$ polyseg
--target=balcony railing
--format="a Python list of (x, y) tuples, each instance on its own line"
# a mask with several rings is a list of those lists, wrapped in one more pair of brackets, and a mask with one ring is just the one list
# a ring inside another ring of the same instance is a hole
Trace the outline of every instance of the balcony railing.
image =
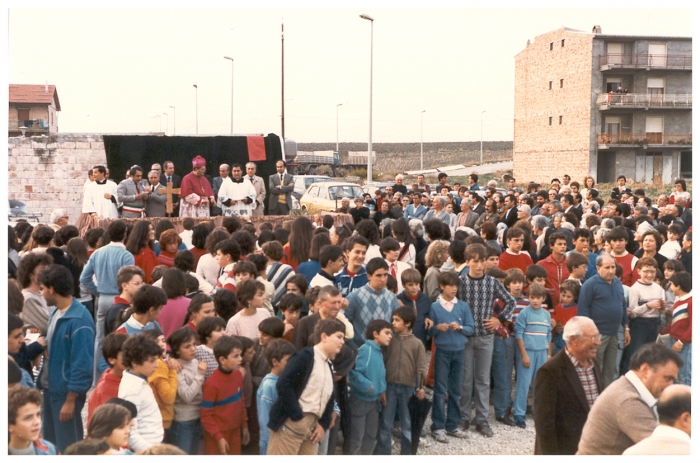
[(20, 127), (23, 126), (27, 127), (26, 132), (29, 133), (49, 133), (49, 126), (47, 122), (39, 120), (35, 120), (30, 124), (25, 126), (25, 122), (29, 121), (8, 121), (9, 131), (20, 132)]
[(604, 54), (599, 56), (599, 65), (602, 70), (617, 68), (652, 68), (675, 69), (692, 69), (692, 55), (670, 54), (636, 54), (614, 53)]
[(631, 93), (625, 94), (615, 93), (599, 94), (596, 102), (600, 109), (619, 108), (683, 108), (688, 109), (692, 108), (692, 94), (641, 94)]
[(651, 146), (692, 146), (692, 133), (648, 133), (597, 133), (597, 142), (599, 146), (636, 146), (640, 147)]

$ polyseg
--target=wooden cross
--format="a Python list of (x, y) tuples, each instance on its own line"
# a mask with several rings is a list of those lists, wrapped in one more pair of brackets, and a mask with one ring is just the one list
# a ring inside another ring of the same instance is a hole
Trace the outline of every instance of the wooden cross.
[(173, 202), (172, 195), (175, 194), (179, 194), (182, 190), (179, 188), (173, 188), (173, 182), (167, 182), (167, 188), (160, 188), (157, 190), (158, 194), (167, 194), (166, 201), (166, 214), (172, 214), (174, 210), (173, 206)]

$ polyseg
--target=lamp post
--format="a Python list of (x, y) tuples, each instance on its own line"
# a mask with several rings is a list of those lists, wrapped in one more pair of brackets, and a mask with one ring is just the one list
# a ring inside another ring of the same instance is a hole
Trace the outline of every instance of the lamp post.
[(231, 135), (233, 135), (233, 101), (234, 69), (234, 59), (228, 56), (224, 56), (224, 59), (229, 60), (230, 60), (232, 65), (231, 82)]
[(196, 84), (193, 84), (194, 89), (195, 87), (196, 103), (195, 107), (196, 111), (196, 134), (198, 134), (198, 88)]
[(371, 22), (371, 30), (370, 53), (370, 84), (369, 117), (369, 132), (368, 155), (367, 182), (372, 182), (372, 82), (373, 60), (373, 23), (374, 19), (370, 16), (366, 14), (361, 14), (360, 17)]
[(167, 112), (165, 112), (162, 114), (166, 116), (166, 128), (165, 133), (167, 136), (169, 124), (169, 116)]
[(338, 112), (339, 106), (342, 106), (342, 103), (336, 105), (336, 152), (339, 152), (339, 127), (338, 123), (339, 119), (338, 116)]
[(173, 135), (177, 134), (176, 133), (175, 124), (176, 123), (175, 116), (175, 107), (173, 106), (168, 106), (173, 109)]
[(481, 132), (480, 155), (480, 165), (483, 164), (483, 114), (487, 111), (483, 110), (481, 113)]
[(420, 168), (422, 171), (424, 167), (423, 164), (423, 114), (427, 111), (422, 109), (421, 114), (421, 134), (420, 155)]

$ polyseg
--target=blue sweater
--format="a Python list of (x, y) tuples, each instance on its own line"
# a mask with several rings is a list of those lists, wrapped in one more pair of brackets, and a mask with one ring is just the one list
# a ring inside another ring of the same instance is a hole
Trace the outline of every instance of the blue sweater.
[[(90, 257), (84, 268), (80, 277), (80, 282), (93, 296), (108, 295), (117, 295), (121, 292), (117, 285), (117, 276), (118, 272), (122, 267), (135, 264), (134, 256), (123, 247), (111, 242), (110, 244), (96, 250)], [(93, 274), (97, 280), (97, 287), (93, 281)]]
[(364, 401), (376, 401), (382, 393), (386, 392), (386, 371), (382, 354), (381, 347), (372, 340), (367, 340), (359, 349), (354, 369), (350, 371), (349, 380), (350, 390), (352, 395)]
[(428, 295), (420, 291), (417, 299), (415, 302), (408, 297), (404, 291), (397, 296), (398, 301), (403, 305), (413, 307), (416, 311), (416, 319), (412, 328), (413, 334), (426, 345), (427, 343), (427, 333), (424, 322), (429, 316), (430, 308), (432, 303)]
[[(474, 335), (474, 323), (472, 311), (466, 302), (458, 300), (450, 313), (443, 308), (439, 300), (432, 304), (430, 310), (430, 318), (434, 323), (433, 327), (429, 330), (429, 334), (434, 337), (434, 342), (437, 348), (447, 351), (456, 351), (463, 350), (468, 341), (467, 337)], [(437, 325), (443, 323), (449, 324), (453, 321), (462, 326), (462, 330), (453, 330), (441, 331), (437, 329)]]
[(529, 305), (519, 313), (516, 320), (514, 329), (516, 339), (522, 339), (526, 350), (547, 350), (549, 341), (551, 340), (551, 317), (548, 311), (542, 308), (536, 309)]
[(341, 272), (335, 276), (336, 287), (341, 291), (341, 295), (346, 298), (352, 292), (364, 286), (368, 283), (368, 278), (366, 270), (364, 266), (352, 277), (347, 273), (347, 266), (345, 266)]
[(257, 413), (260, 432), (259, 441), (259, 455), (266, 455), (270, 436), (268, 427), (267, 426), (272, 406), (278, 397), (276, 387), (279, 377), (269, 372), (262, 380), (258, 388), (256, 396)]
[(368, 284), (347, 295), (348, 305), (345, 311), (346, 318), (352, 323), (355, 334), (353, 340), (358, 347), (365, 341), (365, 333), (367, 325), (373, 320), (381, 319), (391, 323), (392, 313), (399, 305), (397, 298), (392, 292), (385, 288), (380, 291), (375, 291)]
[(578, 301), (578, 311), (577, 315), (592, 318), (601, 335), (616, 336), (620, 325), (624, 325), (628, 324), (628, 318), (623, 287), (621, 282), (618, 278), (613, 278), (612, 282), (608, 283), (598, 275), (589, 279), (582, 285)]

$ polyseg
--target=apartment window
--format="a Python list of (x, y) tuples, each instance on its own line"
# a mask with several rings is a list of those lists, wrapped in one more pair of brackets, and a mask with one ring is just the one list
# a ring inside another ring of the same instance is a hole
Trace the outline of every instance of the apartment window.
[(560, 79), (560, 88), (563, 88), (564, 86), (564, 79)]
[(562, 48), (565, 47), (565, 39), (562, 39), (561, 42), (561, 46)]
[(553, 81), (549, 81), (549, 90), (552, 90), (553, 88)]
[(551, 115), (549, 118), (549, 126), (552, 126), (553, 124), (553, 118)]
[(562, 125), (563, 123), (563, 115), (560, 115), (559, 118), (559, 125)]
[(550, 45), (550, 51), (551, 51), (553, 50), (554, 42), (551, 42)]

